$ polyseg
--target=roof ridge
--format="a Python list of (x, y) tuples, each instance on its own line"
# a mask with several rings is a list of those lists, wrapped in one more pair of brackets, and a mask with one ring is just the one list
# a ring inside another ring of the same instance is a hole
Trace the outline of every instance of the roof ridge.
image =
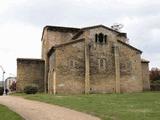
[(81, 28), (81, 30), (91, 29), (94, 28), (99, 27), (103, 27), (114, 32), (118, 33), (122, 33), (124, 32), (117, 31), (113, 29), (102, 24), (100, 24), (98, 25), (90, 26)]
[(81, 29), (77, 27), (73, 27), (61, 26), (55, 26), (51, 25), (47, 25), (43, 28), (51, 27), (52, 28), (58, 28), (71, 29), (76, 29), (80, 30)]

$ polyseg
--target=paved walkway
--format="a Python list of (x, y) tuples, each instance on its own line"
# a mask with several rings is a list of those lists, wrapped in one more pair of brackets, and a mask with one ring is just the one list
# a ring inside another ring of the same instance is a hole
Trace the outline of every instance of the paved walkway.
[(62, 107), (60, 107), (56, 105), (52, 105), (45, 103), (34, 101), (24, 99), (19, 97), (11, 96), (0, 96), (0, 104), (2, 104), (9, 107), (12, 110), (16, 112), (24, 118), (26, 119), (24, 120), (100, 120), (99, 118), (88, 115), (84, 113), (79, 112)]

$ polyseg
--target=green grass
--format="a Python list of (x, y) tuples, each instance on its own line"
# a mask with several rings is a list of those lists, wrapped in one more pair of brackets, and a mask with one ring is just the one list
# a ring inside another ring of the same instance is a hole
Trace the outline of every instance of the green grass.
[(67, 107), (75, 110), (80, 111), (94, 115), (99, 117), (103, 120), (160, 120), (160, 92), (146, 92), (142, 93), (122, 94), (101, 94), (81, 95), (74, 95), (70, 96), (60, 95), (53, 96), (55, 95), (41, 94), (30, 95), (22, 94), (15, 94), (21, 96), (27, 99), (36, 100), (52, 104), (54, 104)]
[(0, 105), (0, 120), (25, 120), (17, 114), (6, 107), (2, 105)]

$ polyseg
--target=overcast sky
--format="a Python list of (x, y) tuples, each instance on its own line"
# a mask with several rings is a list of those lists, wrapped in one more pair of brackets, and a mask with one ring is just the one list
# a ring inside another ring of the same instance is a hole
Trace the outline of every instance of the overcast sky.
[[(12, 74), (16, 75), (16, 58), (41, 58), (41, 38), (43, 27), (47, 25), (65, 26), (76, 27), (84, 27), (94, 25), (101, 24), (105, 25), (109, 27), (115, 23), (120, 23), (124, 25), (123, 32), (127, 32), (130, 43), (132, 45), (143, 51), (142, 57), (150, 61), (150, 67), (160, 67), (160, 4), (160, 0), (0, 0), (0, 65), (2, 65), (6, 72), (6, 77)], [(2, 73), (0, 70), (0, 77)]]

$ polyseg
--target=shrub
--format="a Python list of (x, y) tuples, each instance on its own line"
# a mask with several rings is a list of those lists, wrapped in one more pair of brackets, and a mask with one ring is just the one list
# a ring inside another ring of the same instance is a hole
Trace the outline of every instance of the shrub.
[(160, 84), (151, 84), (151, 85), (150, 88), (151, 86), (151, 91), (160, 91)]
[(4, 89), (3, 87), (0, 87), (0, 95), (3, 95)]
[(29, 94), (34, 94), (38, 92), (38, 87), (31, 85), (27, 86), (24, 88), (24, 93)]
[(156, 80), (151, 82), (154, 84), (160, 84), (160, 80)]
[(13, 82), (10, 87), (9, 87), (11, 91), (16, 91), (16, 82), (14, 80)]

